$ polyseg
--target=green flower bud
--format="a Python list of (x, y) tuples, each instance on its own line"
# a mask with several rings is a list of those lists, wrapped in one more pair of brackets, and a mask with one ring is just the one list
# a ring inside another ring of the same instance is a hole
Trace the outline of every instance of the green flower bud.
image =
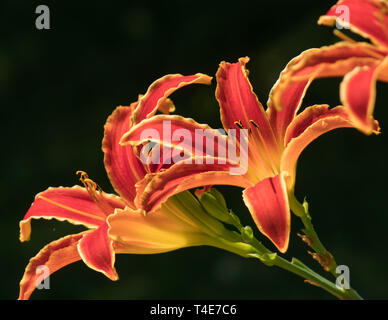
[(201, 204), (208, 214), (217, 219), (225, 223), (233, 225), (235, 224), (235, 220), (230, 213), (227, 207), (226, 202), (221, 193), (213, 188), (208, 192), (203, 193), (199, 198)]

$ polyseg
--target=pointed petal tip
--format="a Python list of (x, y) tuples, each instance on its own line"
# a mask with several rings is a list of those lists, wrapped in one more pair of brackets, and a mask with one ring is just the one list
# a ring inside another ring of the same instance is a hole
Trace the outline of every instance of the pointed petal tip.
[(244, 190), (243, 193), (243, 199), (251, 214), (253, 219), (261, 233), (265, 235), (276, 247), (281, 253), (285, 253), (288, 249), (290, 233), (290, 212), (288, 200), (288, 195), (286, 185), (284, 180), (285, 172), (281, 174), (262, 180), (255, 185)]
[(287, 252), (289, 244), (289, 238), (288, 236), (287, 241), (283, 242), (280, 243), (280, 242), (277, 243), (273, 242), (274, 244), (280, 252), (284, 254), (285, 253)]
[(374, 134), (375, 135), (379, 135), (382, 133), (378, 121), (372, 118), (369, 124), (365, 124), (354, 119), (353, 120), (356, 124), (356, 128), (362, 133), (369, 136)]
[(104, 272), (104, 275), (110, 279), (110, 280), (114, 281), (118, 281), (119, 279), (119, 277), (116, 270), (115, 269), (110, 272)]
[(196, 76), (200, 77), (196, 80), (195, 84), (196, 83), (205, 84), (211, 84), (213, 77), (202, 73), (196, 73)]

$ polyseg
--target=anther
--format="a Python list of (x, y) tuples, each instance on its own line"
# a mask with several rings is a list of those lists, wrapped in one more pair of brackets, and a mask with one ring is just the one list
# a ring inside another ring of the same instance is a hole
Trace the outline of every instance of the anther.
[(244, 129), (244, 127), (240, 119), (239, 121), (235, 121), (234, 124), (241, 129)]
[(75, 173), (80, 176), (80, 180), (83, 184), (89, 194), (94, 201), (101, 210), (107, 215), (112, 214), (114, 210), (104, 197), (102, 189), (98, 184), (89, 178), (86, 172), (80, 170)]
[(77, 176), (79, 173), (80, 177), (80, 180), (84, 185), (87, 190), (94, 199), (96, 197), (95, 193), (98, 192), (102, 192), (102, 190), (100, 186), (95, 182), (89, 178), (86, 172), (80, 170), (76, 172)]
[(254, 126), (259, 130), (260, 130), (259, 126), (258, 125), (255, 121), (251, 120), (250, 119), (250, 123)]

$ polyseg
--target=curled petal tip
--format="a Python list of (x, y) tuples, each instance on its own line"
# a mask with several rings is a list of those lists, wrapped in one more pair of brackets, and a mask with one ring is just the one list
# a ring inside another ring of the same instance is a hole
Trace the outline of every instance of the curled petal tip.
[(110, 280), (115, 281), (119, 280), (119, 277), (115, 269), (114, 272), (104, 273)]
[(247, 55), (246, 57), (242, 57), (238, 59), (239, 63), (243, 65), (247, 64), (250, 60), (250, 59)]

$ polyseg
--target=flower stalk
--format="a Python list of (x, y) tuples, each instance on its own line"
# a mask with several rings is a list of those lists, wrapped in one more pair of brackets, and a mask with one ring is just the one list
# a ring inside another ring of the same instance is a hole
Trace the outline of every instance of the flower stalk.
[(281, 257), (277, 255), (274, 258), (274, 265), (283, 269), (291, 272), (305, 279), (305, 281), (317, 286), (330, 293), (340, 299), (345, 300), (364, 300), (353, 288), (347, 289), (342, 288), (331, 282), (303, 264), (303, 263), (296, 259), (295, 258), (290, 262)]
[[(313, 270), (296, 258), (293, 258), (289, 261), (268, 249), (252, 235), (249, 241), (242, 231), (241, 237), (243, 242), (230, 243), (232, 242), (225, 242), (224, 246), (220, 247), (220, 242), (216, 246), (239, 255), (245, 257), (256, 258), (268, 266), (275, 266), (302, 277), (306, 282), (321, 288), (329, 293), (342, 300), (364, 300), (353, 288), (346, 289), (340, 286), (337, 286), (336, 283), (330, 281)], [(243, 244), (244, 241), (250, 243)], [(246, 230), (246, 227), (240, 231)]]

